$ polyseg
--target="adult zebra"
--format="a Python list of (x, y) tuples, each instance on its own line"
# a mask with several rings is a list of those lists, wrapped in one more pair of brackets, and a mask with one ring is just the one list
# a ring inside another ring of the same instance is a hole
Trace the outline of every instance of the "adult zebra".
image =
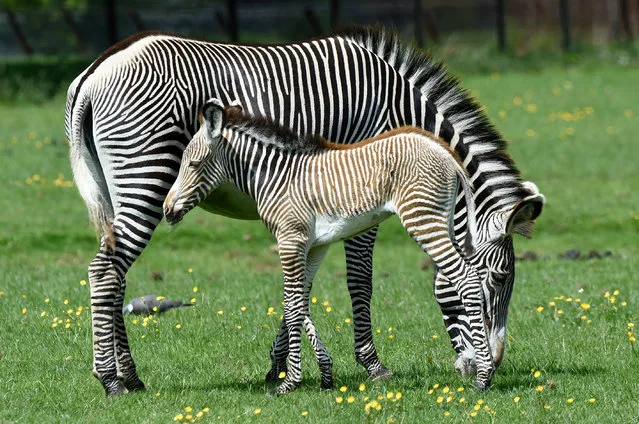
[[(197, 127), (197, 112), (208, 98), (218, 97), (228, 104), (239, 103), (247, 113), (264, 116), (299, 133), (315, 133), (342, 144), (357, 141), (406, 124), (423, 127), (446, 140), (460, 155), (476, 190), (478, 232), (478, 252), (470, 259), (485, 279), (485, 314), (495, 362), (499, 365), (503, 352), (507, 308), (514, 279), (514, 259), (511, 236), (515, 231), (527, 235), (542, 206), (543, 198), (532, 184), (522, 184), (511, 159), (504, 153), (505, 144), (478, 107), (441, 66), (383, 29), (360, 29), (309, 42), (269, 46), (255, 46), (212, 43), (150, 32), (129, 38), (109, 49), (73, 81), (68, 91), (65, 123), (76, 184), (102, 237), (99, 251), (89, 266), (93, 336), (93, 371), (109, 395), (144, 388), (131, 356), (121, 311), (124, 296), (126, 273), (147, 244), (162, 215), (162, 202), (177, 174), (183, 150)], [(372, 250), (376, 233), (376, 229), (345, 242), (348, 287), (352, 298), (355, 327), (355, 356), (373, 378), (389, 374), (377, 357), (370, 326), (370, 300), (372, 293)], [(438, 273), (435, 279), (435, 293), (463, 373), (472, 372), (474, 354), (468, 319), (454, 287)], [(250, 201), (223, 187), (206, 202), (212, 212), (248, 219), (256, 218)], [(285, 365), (287, 333), (281, 328), (272, 350), (271, 378)], [(463, 240), (466, 207), (462, 197), (456, 203), (455, 238)]]

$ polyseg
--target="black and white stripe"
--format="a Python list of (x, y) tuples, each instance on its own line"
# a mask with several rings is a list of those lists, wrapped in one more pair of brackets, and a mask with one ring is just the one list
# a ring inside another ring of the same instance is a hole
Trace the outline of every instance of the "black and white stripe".
[[(297, 132), (318, 134), (340, 143), (350, 143), (407, 124), (423, 127), (446, 139), (462, 157), (477, 192), (478, 218), (508, 211), (525, 198), (536, 195), (522, 186), (510, 159), (503, 152), (504, 145), (480, 110), (439, 65), (382, 30), (364, 29), (303, 43), (273, 46), (255, 46), (212, 43), (161, 34), (141, 34), (110, 48), (69, 86), (65, 121), (76, 183), (97, 228), (104, 235), (100, 250), (90, 268), (92, 311), (94, 318), (94, 371), (110, 394), (141, 387), (128, 347), (121, 312), (126, 272), (147, 244), (162, 215), (160, 206), (178, 172), (182, 151), (197, 128), (197, 112), (207, 98), (218, 97), (228, 104), (239, 103), (247, 113), (265, 116)], [(372, 250), (376, 232), (372, 231), (345, 243), (348, 281), (354, 307), (355, 355), (373, 378), (389, 374), (375, 353), (370, 322)], [(450, 319), (449, 333), (461, 340), (454, 345), (459, 354), (472, 343), (470, 329), (459, 320), (459, 298), (443, 311)], [(461, 238), (466, 212), (462, 198), (458, 199), (455, 232)], [(442, 279), (435, 291), (451, 293), (451, 285)], [(513, 265), (510, 261), (501, 271), (512, 277)], [(497, 314), (506, 314), (506, 310), (491, 309)], [(505, 244), (512, 250), (512, 241)], [(121, 379), (113, 378), (120, 371)]]

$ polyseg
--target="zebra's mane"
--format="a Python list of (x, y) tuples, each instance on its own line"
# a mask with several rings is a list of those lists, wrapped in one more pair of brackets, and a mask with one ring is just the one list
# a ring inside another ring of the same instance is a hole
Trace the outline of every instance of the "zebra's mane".
[[(415, 86), (429, 102), (433, 103), (438, 111), (451, 123), (455, 131), (459, 136), (459, 141), (454, 144), (450, 138), (445, 140), (461, 157), (468, 173), (473, 181), (473, 185), (476, 191), (487, 182), (485, 189), (476, 194), (476, 204), (480, 205), (489, 195), (498, 191), (502, 199), (506, 197), (515, 202), (530, 194), (521, 183), (520, 174), (512, 159), (506, 152), (507, 144), (491, 123), (481, 107), (460, 84), (459, 80), (447, 71), (442, 62), (434, 60), (429, 54), (411, 44), (401, 41), (397, 32), (377, 25), (369, 27), (351, 27), (334, 34), (358, 45), (372, 52), (390, 65)], [(497, 200), (492, 198), (486, 206)]]
[(283, 151), (290, 151), (310, 153), (326, 149), (326, 141), (322, 136), (310, 134), (304, 135), (299, 135), (287, 127), (282, 126), (271, 120), (259, 116), (247, 115), (235, 108), (228, 108), (226, 111), (226, 128), (234, 132), (249, 136), (260, 142), (261, 144), (273, 147)]

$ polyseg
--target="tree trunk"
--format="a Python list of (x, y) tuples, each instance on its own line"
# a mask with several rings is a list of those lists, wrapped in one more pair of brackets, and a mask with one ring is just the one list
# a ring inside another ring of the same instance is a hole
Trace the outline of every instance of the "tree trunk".
[(142, 32), (147, 30), (146, 26), (142, 18), (137, 10), (132, 10), (134, 11), (129, 12), (129, 16), (135, 27), (137, 32)]
[(423, 23), (426, 30), (429, 36), (433, 43), (438, 44), (440, 40), (436, 24), (433, 16), (429, 8), (425, 7), (423, 11)]
[(323, 31), (320, 21), (316, 14), (311, 7), (306, 7), (304, 10), (304, 14), (311, 28), (314, 37), (318, 37), (318, 36), (322, 35)]
[(32, 55), (34, 52), (28, 41), (25, 36), (15, 15), (11, 10), (5, 9), (8, 18), (9, 24), (12, 29), (22, 48), (22, 49), (26, 55)]
[(77, 24), (71, 11), (66, 8), (61, 8), (63, 19), (69, 27), (75, 39), (77, 44), (77, 48), (80, 53), (85, 53), (87, 50), (87, 44), (80, 30), (80, 28)]

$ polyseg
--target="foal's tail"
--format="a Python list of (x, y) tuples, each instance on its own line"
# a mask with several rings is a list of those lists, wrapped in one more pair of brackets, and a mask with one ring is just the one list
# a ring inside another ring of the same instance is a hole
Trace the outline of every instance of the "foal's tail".
[(93, 137), (93, 116), (91, 102), (85, 90), (87, 82), (82, 79), (83, 73), (70, 85), (68, 91), (65, 118), (65, 128), (70, 147), (70, 157), (75, 183), (88, 209), (90, 220), (95, 225), (96, 234), (102, 234), (106, 245), (112, 252), (115, 248), (115, 239), (112, 225), (114, 217), (114, 213), (104, 173), (98, 157)]
[[(464, 243), (464, 251), (466, 256), (472, 255), (475, 251), (475, 243), (477, 239), (477, 229), (474, 198), (473, 193), (473, 188), (464, 169), (456, 163), (456, 172), (458, 180), (461, 184), (464, 193), (466, 206), (466, 233)], [(453, 203), (453, 216), (455, 207)]]

